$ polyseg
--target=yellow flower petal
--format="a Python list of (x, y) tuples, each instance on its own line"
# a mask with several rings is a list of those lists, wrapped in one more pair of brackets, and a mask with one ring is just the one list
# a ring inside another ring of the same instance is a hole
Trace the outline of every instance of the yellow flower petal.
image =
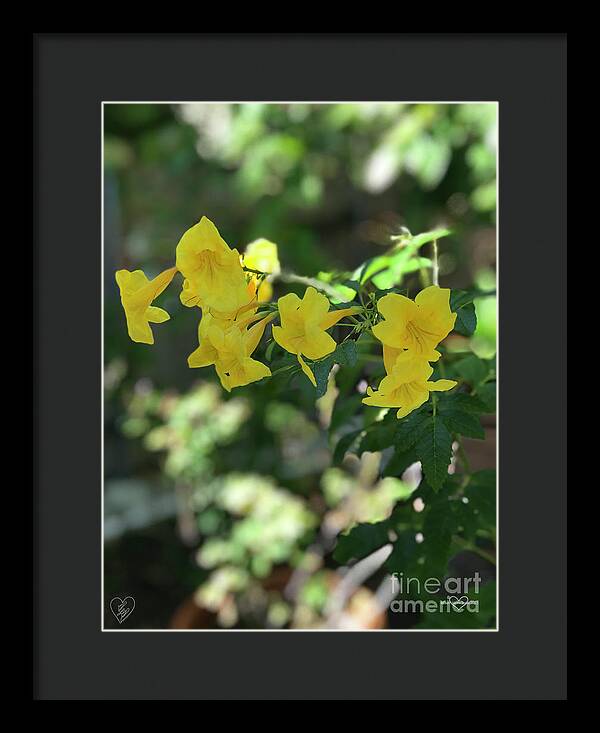
[(298, 312), (302, 302), (296, 293), (289, 293), (279, 298), (278, 303), (277, 302), (281, 323), (284, 329), (296, 322), (299, 318)]
[(433, 370), (428, 361), (410, 351), (404, 351), (397, 356), (394, 367), (391, 373), (396, 383), (401, 384), (412, 382), (425, 382), (432, 375)]
[(451, 380), (445, 379), (441, 379), (434, 382), (427, 382), (427, 388), (431, 391), (447, 391), (451, 389), (456, 386), (458, 382)]
[(215, 365), (216, 370), (222, 385), (228, 392), (233, 388), (246, 385), (264, 378), (265, 377), (271, 376), (271, 370), (264, 364), (248, 357), (238, 361), (223, 362), (219, 361)]
[(258, 271), (269, 274), (278, 273), (280, 270), (280, 265), (278, 257), (278, 248), (276, 244), (266, 239), (262, 238), (254, 241), (248, 244), (245, 249), (243, 260), (245, 266)]
[(381, 315), (387, 320), (393, 321), (399, 331), (403, 330), (408, 322), (416, 315), (417, 309), (415, 302), (400, 294), (390, 293), (380, 298), (376, 305)]
[(372, 331), (373, 336), (383, 343), (395, 349), (402, 350), (405, 346), (406, 340), (405, 335), (405, 331), (399, 329), (393, 320), (385, 320), (373, 326)]
[(272, 334), (275, 342), (288, 352), (294, 354), (298, 354), (298, 346), (302, 344), (297, 341), (303, 342), (303, 335), (300, 338), (291, 336), (288, 330), (281, 326), (274, 326), (272, 329)]
[(161, 308), (153, 306), (150, 306), (146, 312), (146, 316), (149, 322), (158, 324), (165, 322), (171, 318), (168, 312)]
[(316, 380), (314, 375), (312, 371), (299, 353), (297, 357), (300, 364), (301, 368), (304, 373), (309, 379), (315, 388), (317, 385)]
[(257, 292), (258, 301), (261, 303), (269, 302), (272, 298), (273, 294), (273, 288), (271, 284), (268, 280), (264, 279), (260, 282)]
[(334, 310), (326, 314), (319, 324), (322, 329), (327, 330), (340, 321), (344, 317), (358, 313), (363, 309), (359, 306), (342, 309)]
[(391, 407), (387, 398), (383, 395), (379, 394), (376, 390), (373, 394), (368, 396), (362, 399), (362, 403), (369, 406), (380, 407)]
[(190, 368), (197, 368), (209, 366), (215, 364), (218, 357), (218, 351), (212, 346), (208, 340), (204, 340), (199, 346), (188, 358), (188, 364)]
[(330, 304), (326, 296), (318, 292), (314, 287), (308, 287), (305, 292), (300, 308), (302, 314), (303, 322), (315, 325), (319, 324), (325, 316), (329, 309)]
[(201, 300), (199, 295), (193, 291), (189, 280), (184, 279), (182, 286), (182, 290), (180, 294), (180, 300), (183, 305), (187, 307), (194, 307), (196, 306), (203, 307)]
[(319, 359), (331, 353), (335, 350), (337, 345), (334, 339), (327, 333), (318, 327), (312, 326), (308, 326), (304, 340), (304, 343), (300, 352), (310, 359)]
[(257, 347), (263, 335), (267, 324), (275, 318), (276, 314), (273, 313), (268, 315), (248, 329), (245, 341), (245, 350), (246, 356), (250, 356)]
[(383, 357), (384, 367), (387, 374), (391, 373), (395, 364), (397, 358), (402, 352), (403, 354), (403, 349), (399, 349), (383, 344)]

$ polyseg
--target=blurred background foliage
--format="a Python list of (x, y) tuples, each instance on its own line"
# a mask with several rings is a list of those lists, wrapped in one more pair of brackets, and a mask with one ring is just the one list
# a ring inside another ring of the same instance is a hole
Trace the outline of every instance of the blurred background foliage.
[[(301, 379), (284, 385), (276, 379), (225, 393), (210, 370), (189, 370), (185, 358), (197, 345), (198, 311), (180, 306), (177, 286), (167, 289), (160, 303), (172, 314), (170, 324), (157, 329), (154, 347), (129, 342), (114, 277), (116, 268), (143, 269), (151, 277), (172, 264), (179, 236), (204, 214), (214, 221), (228, 244), (239, 249), (261, 236), (277, 243), (282, 270), (331, 281), (340, 273), (351, 273), (370, 257), (385, 256), (391, 237), (406, 227), (414, 233), (444, 226), (453, 234), (440, 242), (440, 284), (447, 287), (496, 290), (496, 106), (491, 104), (194, 104), (107, 104), (104, 108), (105, 595), (134, 595), (137, 606), (127, 625), (155, 629), (183, 623), (189, 598), (205, 612), (200, 625), (280, 628), (319, 626), (339, 580), (327, 555), (316, 560), (310, 552), (316, 537), (327, 541), (356, 522), (375, 522), (388, 517), (396, 501), (409, 497), (416, 484), (410, 476), (381, 476), (379, 453), (365, 453), (354, 462), (333, 466), (330, 429), (346, 432), (361, 399), (355, 385), (370, 375), (345, 369), (320, 401)], [(486, 360), (496, 351), (496, 299), (492, 296), (475, 301), (479, 325), (467, 347)], [(399, 260), (395, 281), (419, 289), (419, 261), (411, 268)], [(358, 618), (373, 600), (366, 587), (352, 597), (352, 614)], [(276, 282), (274, 297), (302, 288)], [(480, 468), (494, 468), (493, 450)], [(107, 614), (106, 626), (117, 625)], [(341, 389), (345, 401), (334, 399)]]

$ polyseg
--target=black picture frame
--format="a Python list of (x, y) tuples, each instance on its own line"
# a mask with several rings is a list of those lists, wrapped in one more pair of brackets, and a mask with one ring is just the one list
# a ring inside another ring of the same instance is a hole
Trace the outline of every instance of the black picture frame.
[[(33, 34), (34, 271), (35, 285), (33, 558), (34, 562), (33, 699), (292, 700), (566, 699), (566, 34), (277, 34)], [(386, 634), (334, 632), (275, 634), (257, 632), (188, 634), (145, 632), (113, 634), (100, 632), (101, 474), (101, 277), (101, 102), (145, 100), (498, 101), (500, 124), (499, 205), (499, 345), (500, 627), (498, 633), (430, 632)]]

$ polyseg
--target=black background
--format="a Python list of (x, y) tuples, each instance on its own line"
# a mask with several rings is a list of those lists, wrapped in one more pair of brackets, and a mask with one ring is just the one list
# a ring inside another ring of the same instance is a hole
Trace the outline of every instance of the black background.
[[(34, 696), (38, 699), (263, 699), (565, 699), (566, 561), (566, 391), (566, 37), (561, 35), (303, 35), (34, 35), (34, 231), (36, 266), (36, 447), (34, 511), (35, 610), (34, 625)], [(500, 493), (499, 632), (234, 633), (101, 632), (101, 101), (351, 101), (499, 101), (499, 269)]]

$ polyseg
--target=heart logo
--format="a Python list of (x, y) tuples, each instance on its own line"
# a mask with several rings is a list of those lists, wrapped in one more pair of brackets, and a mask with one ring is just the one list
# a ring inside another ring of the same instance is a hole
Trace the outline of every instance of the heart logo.
[(470, 601), (470, 599), (466, 595), (459, 598), (455, 596), (448, 596), (448, 599), (447, 599), (455, 611), (459, 612), (459, 613), (463, 611)]
[(135, 601), (132, 596), (128, 596), (123, 599), (116, 597), (111, 600), (110, 605), (110, 609), (120, 625), (131, 615), (135, 607)]

